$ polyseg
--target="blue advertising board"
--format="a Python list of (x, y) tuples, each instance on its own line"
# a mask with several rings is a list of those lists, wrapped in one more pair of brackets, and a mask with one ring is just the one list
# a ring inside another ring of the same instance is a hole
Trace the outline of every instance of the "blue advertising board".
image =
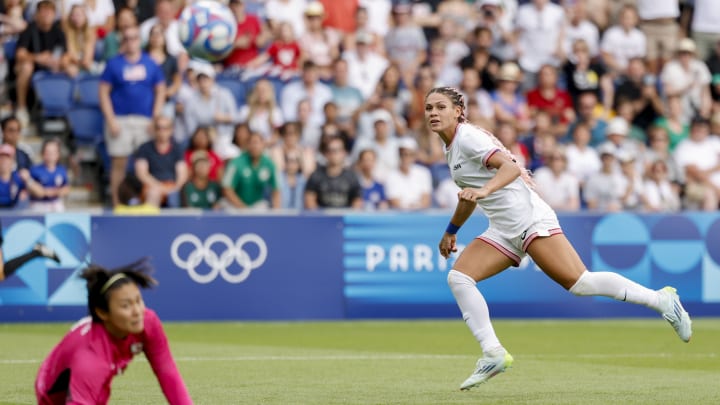
[[(443, 259), (436, 248), (450, 214), (391, 213), (381, 214), (273, 216), (227, 216), (223, 215), (124, 217), (108, 215), (50, 214), (43, 216), (8, 216), (2, 217), (5, 261), (30, 250), (35, 243), (44, 242), (59, 253), (61, 264), (44, 259), (34, 259), (0, 285), (0, 321), (73, 320), (87, 314), (85, 285), (77, 275), (89, 261), (113, 268), (149, 256), (160, 286), (145, 292), (146, 303), (167, 320), (269, 320), (458, 317), (459, 312), (445, 280), (455, 258)], [(560, 216), (562, 228), (588, 267), (595, 271), (614, 271), (655, 290), (669, 284), (677, 287), (690, 314), (720, 316), (720, 213), (686, 213), (675, 215), (640, 215), (627, 213), (606, 215), (584, 214)], [(603, 298), (576, 297), (563, 290), (526, 258), (521, 264), (479, 284), (494, 317), (569, 317), (656, 316), (648, 309)], [(460, 250), (488, 227), (483, 215), (473, 215), (457, 235)]]
[[(623, 213), (611, 215), (568, 215), (560, 217), (564, 232), (588, 267), (595, 271), (614, 271), (655, 290), (669, 284), (677, 287), (693, 314), (720, 315), (720, 216), (716, 214), (640, 215)], [(459, 311), (446, 283), (447, 272), (452, 268), (454, 257), (446, 261), (439, 255), (437, 247), (449, 216), (398, 215), (386, 216), (349, 215), (345, 217), (344, 252), (346, 315), (352, 318), (458, 316)], [(576, 298), (546, 277), (528, 257), (521, 264), (478, 284), (494, 315), (524, 317), (589, 316), (621, 316), (652, 315), (652, 311), (603, 298)], [(460, 250), (487, 228), (487, 219), (475, 214), (457, 235)]]

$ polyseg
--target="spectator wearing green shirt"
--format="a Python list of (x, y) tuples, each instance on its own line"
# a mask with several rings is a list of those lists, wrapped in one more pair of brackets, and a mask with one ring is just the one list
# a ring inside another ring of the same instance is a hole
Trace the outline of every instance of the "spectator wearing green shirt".
[(273, 208), (280, 208), (281, 202), (277, 175), (275, 166), (271, 159), (265, 153), (265, 142), (260, 133), (252, 132), (247, 143), (247, 150), (237, 157), (227, 162), (222, 182), (223, 194), (229, 206), (236, 208), (265, 208), (269, 206)]
[(211, 163), (207, 151), (203, 150), (198, 150), (193, 152), (190, 157), (191, 165), (191, 178), (184, 186), (182, 191), (183, 207), (198, 208), (207, 210), (219, 208), (220, 200), (222, 198), (223, 192), (219, 183), (210, 179)]

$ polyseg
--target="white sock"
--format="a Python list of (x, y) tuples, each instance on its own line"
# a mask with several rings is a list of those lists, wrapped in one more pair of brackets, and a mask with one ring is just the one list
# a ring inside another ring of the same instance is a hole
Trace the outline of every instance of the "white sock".
[(593, 272), (585, 271), (574, 285), (568, 290), (573, 294), (579, 296), (606, 296), (621, 301), (625, 301), (646, 306), (657, 311), (661, 311), (658, 292), (647, 288), (624, 277), (618, 274), (610, 272)]
[(496, 351), (503, 348), (495, 333), (491, 323), (487, 303), (477, 287), (477, 283), (469, 276), (453, 269), (448, 273), (448, 283), (452, 292), (461, 311), (463, 318), (474, 336), (479, 343), (485, 355)]

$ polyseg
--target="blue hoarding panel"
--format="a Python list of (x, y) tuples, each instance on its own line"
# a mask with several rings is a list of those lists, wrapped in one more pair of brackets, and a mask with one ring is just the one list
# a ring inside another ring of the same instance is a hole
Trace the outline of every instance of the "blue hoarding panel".
[(146, 294), (146, 302), (165, 319), (187, 320), (208, 319), (339, 319), (343, 317), (342, 272), (338, 270), (341, 262), (341, 218), (337, 217), (200, 217), (160, 217), (146, 218), (94, 217), (92, 248), (94, 255), (109, 265), (119, 265), (143, 256), (150, 256), (155, 267), (159, 286)]

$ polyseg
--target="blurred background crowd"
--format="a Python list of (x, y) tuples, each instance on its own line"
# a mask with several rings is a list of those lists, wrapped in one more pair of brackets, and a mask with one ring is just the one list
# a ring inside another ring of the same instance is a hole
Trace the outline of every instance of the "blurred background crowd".
[[(156, 212), (165, 207), (229, 210), (321, 209), (412, 210), (455, 207), (458, 188), (450, 178), (441, 141), (424, 125), (424, 95), (435, 86), (453, 86), (463, 91), (468, 121), (491, 131), (533, 174), (536, 189), (556, 210), (640, 211), (717, 210), (720, 196), (720, 1), (714, 0), (230, 0), (225, 2), (236, 16), (238, 32), (233, 51), (223, 61), (212, 63), (190, 59), (179, 41), (177, 18), (187, 0), (3, 0), (0, 4), (0, 35), (4, 44), (0, 66), (1, 88), (0, 207), (63, 211), (74, 187), (88, 187), (98, 191), (86, 197), (117, 212)], [(62, 80), (72, 83), (69, 106), (50, 111)], [(53, 127), (54, 117), (68, 125)]]

